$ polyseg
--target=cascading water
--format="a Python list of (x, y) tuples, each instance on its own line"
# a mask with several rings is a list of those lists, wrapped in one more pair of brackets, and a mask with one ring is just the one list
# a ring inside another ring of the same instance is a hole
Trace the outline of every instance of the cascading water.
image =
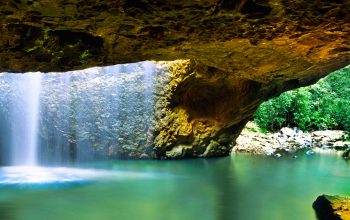
[(50, 73), (46, 74), (38, 73), (18, 74), (4, 73), (0, 74), (0, 116), (0, 165), (30, 166), (43, 165), (62, 165), (93, 160), (124, 158), (142, 154), (149, 144), (150, 134), (154, 121), (153, 117), (155, 97), (154, 85), (160, 75), (164, 78), (163, 67), (157, 67), (155, 63), (147, 61), (142, 63), (119, 65), (62, 73)]
[(11, 142), (10, 146), (11, 156), (11, 165), (19, 166), (17, 165), (33, 166), (37, 165), (37, 153), (38, 127), (38, 123), (40, 103), (40, 91), (41, 73), (28, 73), (20, 76), (19, 80), (15, 81), (17, 85), (14, 95), (15, 98), (12, 103), (11, 120)]

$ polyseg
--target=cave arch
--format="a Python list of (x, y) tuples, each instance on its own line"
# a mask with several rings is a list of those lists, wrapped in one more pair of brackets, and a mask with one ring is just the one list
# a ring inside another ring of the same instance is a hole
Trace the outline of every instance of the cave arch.
[[(167, 112), (175, 120), (166, 122), (167, 127), (160, 131), (155, 140), (155, 158), (167, 157), (167, 152), (181, 152), (177, 156), (206, 156), (227, 155), (231, 149), (227, 139), (235, 139), (245, 123), (251, 116), (261, 102), (279, 94), (283, 91), (310, 84), (331, 72), (350, 64), (350, 4), (348, 0), (311, 2), (306, 0), (292, 1), (267, 0), (261, 1), (247, 0), (232, 4), (228, 1), (155, 1), (141, 0), (132, 3), (126, 0), (88, 1), (81, 2), (77, 0), (65, 1), (22, 1), (8, 0), (0, 3), (0, 71), (15, 72), (40, 71), (63, 71), (81, 69), (89, 67), (149, 60), (170, 60), (186, 59), (174, 63), (173, 72), (173, 80), (169, 84), (170, 104)], [(199, 104), (204, 100), (210, 101), (212, 107), (200, 113), (205, 106)], [(219, 115), (225, 111), (225, 117), (215, 118), (208, 115)], [(204, 91), (198, 96), (192, 96), (195, 91)], [(190, 77), (192, 86), (185, 83)], [(234, 104), (234, 109), (229, 109), (230, 103)], [(167, 141), (179, 139), (186, 142)], [(176, 97), (183, 93), (185, 97)]]

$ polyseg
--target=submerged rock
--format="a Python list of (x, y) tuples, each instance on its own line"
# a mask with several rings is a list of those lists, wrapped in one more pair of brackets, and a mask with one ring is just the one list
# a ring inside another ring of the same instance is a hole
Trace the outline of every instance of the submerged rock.
[(283, 156), (279, 153), (275, 153), (277, 154), (274, 154), (274, 157), (279, 158)]
[(314, 209), (319, 220), (349, 220), (350, 218), (350, 198), (346, 197), (336, 196), (324, 195), (320, 195), (312, 205)]
[(314, 154), (315, 152), (312, 150), (308, 150), (308, 152), (307, 150), (305, 154), (309, 156)]

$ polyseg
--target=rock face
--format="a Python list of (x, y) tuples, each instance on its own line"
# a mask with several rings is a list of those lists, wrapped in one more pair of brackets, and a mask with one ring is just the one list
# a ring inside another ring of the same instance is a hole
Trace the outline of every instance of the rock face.
[(319, 220), (346, 220), (350, 219), (350, 198), (346, 197), (336, 196), (324, 195), (320, 195), (313, 204), (313, 207)]
[(165, 91), (167, 94), (158, 113), (161, 120), (156, 130), (154, 153), (155, 158), (228, 155), (234, 140), (261, 102), (279, 94), (283, 91), (310, 84), (334, 70), (350, 64), (350, 4), (348, 0), (317, 1), (295, 0), (243, 0), (239, 1), (219, 0), (176, 0), (159, 1), (137, 0), (106, 0), (102, 1), (78, 0), (36, 0), (5, 0), (0, 2), (0, 71), (13, 71), (17, 72), (34, 71), (64, 71), (89, 67), (146, 60), (171, 60), (184, 59), (173, 66), (169, 86)]
[[(245, 124), (247, 119), (244, 111), (251, 111), (250, 114), (254, 113), (255, 103), (252, 107), (247, 103), (247, 109), (239, 109), (245, 100), (240, 100), (240, 95), (247, 95), (247, 99), (254, 88), (254, 82), (247, 81), (239, 82), (224, 82), (225, 78), (219, 79), (216, 77), (226, 77), (221, 75), (205, 76), (195, 70), (196, 64), (188, 60), (174, 62), (170, 65), (168, 86), (164, 87), (162, 93), (166, 95), (156, 103), (155, 116), (155, 120), (158, 122), (155, 128), (154, 151), (153, 157), (160, 158), (206, 157), (228, 155), (232, 147), (231, 144)], [(244, 87), (239, 87), (240, 83)]]

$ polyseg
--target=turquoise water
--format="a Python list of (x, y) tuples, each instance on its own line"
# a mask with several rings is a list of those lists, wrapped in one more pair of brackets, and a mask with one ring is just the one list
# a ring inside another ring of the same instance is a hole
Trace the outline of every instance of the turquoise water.
[[(290, 158), (275, 158), (260, 156), (239, 155), (223, 158), (168, 161), (127, 161), (105, 162), (90, 164), (83, 166), (97, 173), (101, 172), (103, 175), (91, 175), (90, 171), (71, 182), (54, 182), (42, 184), (30, 183), (4, 184), (0, 185), (0, 220), (95, 220), (116, 219), (169, 220), (190, 219), (213, 220), (237, 219), (247, 220), (316, 219), (312, 207), (312, 202), (322, 193), (346, 195), (350, 194), (350, 179), (349, 164), (335, 155), (324, 155), (316, 154), (311, 156), (300, 156), (296, 159)], [(73, 177), (84, 172), (79, 172), (69, 175), (69, 169), (64, 175)], [(0, 180), (5, 178), (0, 175)]]

